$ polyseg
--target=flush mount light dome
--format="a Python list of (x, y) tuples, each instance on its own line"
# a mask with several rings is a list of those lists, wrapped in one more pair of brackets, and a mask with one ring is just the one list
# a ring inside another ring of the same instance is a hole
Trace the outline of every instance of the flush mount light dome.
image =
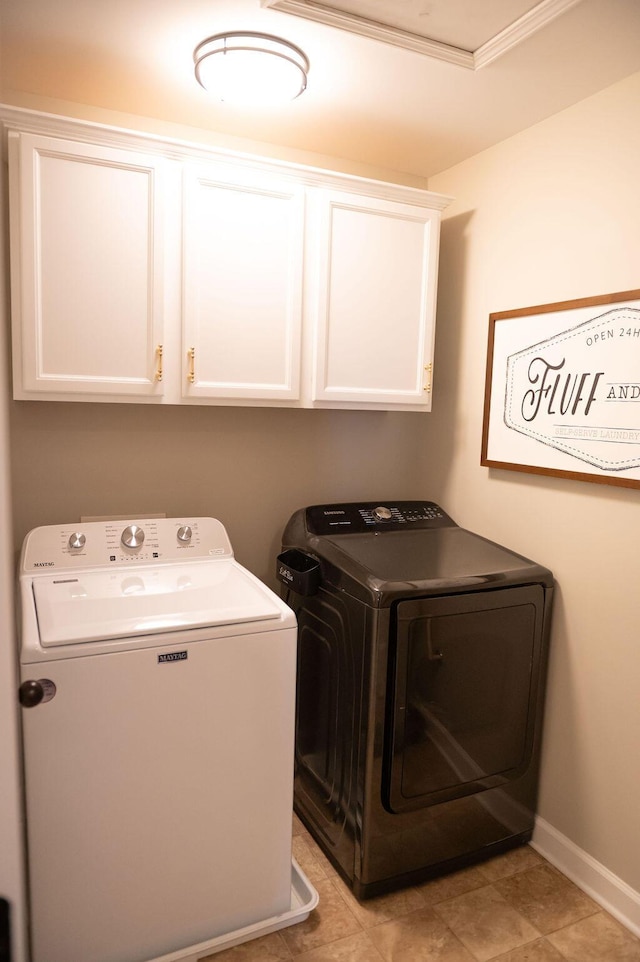
[(295, 99), (306, 89), (309, 61), (303, 51), (287, 41), (269, 34), (237, 31), (215, 35), (201, 42), (194, 51), (195, 75), (201, 86), (222, 101), (243, 104), (262, 104), (284, 102)]

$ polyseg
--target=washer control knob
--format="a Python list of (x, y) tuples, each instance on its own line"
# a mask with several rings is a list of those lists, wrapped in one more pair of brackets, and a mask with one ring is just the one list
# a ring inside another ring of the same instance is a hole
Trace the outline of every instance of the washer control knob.
[(375, 519), (381, 521), (389, 521), (392, 517), (392, 511), (388, 507), (382, 506), (378, 506), (372, 512)]
[(177, 531), (177, 538), (179, 542), (186, 544), (190, 542), (192, 537), (193, 532), (191, 526), (187, 525), (182, 525)]
[(69, 549), (79, 549), (83, 548), (86, 542), (86, 537), (83, 533), (79, 532), (75, 532), (69, 537), (68, 543)]
[(145, 537), (144, 530), (139, 526), (134, 524), (126, 527), (123, 531), (121, 537), (121, 541), (124, 546), (130, 548), (138, 548), (143, 544)]

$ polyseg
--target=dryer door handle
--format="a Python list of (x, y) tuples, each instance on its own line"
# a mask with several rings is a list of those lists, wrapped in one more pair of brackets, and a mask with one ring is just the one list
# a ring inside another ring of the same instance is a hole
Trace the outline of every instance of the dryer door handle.
[(437, 648), (434, 649), (432, 641), (432, 619), (428, 617), (426, 626), (427, 644), (427, 656), (429, 661), (442, 661), (444, 656), (441, 650)]

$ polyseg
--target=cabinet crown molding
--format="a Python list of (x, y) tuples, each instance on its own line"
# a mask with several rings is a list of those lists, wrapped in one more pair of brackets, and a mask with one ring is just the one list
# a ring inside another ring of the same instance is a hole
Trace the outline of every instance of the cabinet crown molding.
[(343, 190), (442, 212), (454, 198), (424, 189), (325, 168), (321, 168), (205, 144), (89, 121), (0, 104), (0, 122), (6, 134), (14, 131), (75, 140), (81, 143), (132, 149), (153, 153), (173, 161), (214, 162), (232, 163), (240, 168), (249, 167), (294, 180), (301, 185), (315, 187), (327, 186), (334, 190)]

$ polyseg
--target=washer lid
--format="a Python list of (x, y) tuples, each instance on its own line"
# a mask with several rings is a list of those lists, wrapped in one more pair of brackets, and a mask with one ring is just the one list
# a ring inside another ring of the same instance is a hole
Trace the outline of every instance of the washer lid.
[(34, 578), (33, 591), (41, 646), (49, 647), (120, 638), (133, 638), (144, 635), (280, 618), (281, 613), (267, 589), (235, 561), (226, 559), (191, 565), (60, 573), (54, 576)]

